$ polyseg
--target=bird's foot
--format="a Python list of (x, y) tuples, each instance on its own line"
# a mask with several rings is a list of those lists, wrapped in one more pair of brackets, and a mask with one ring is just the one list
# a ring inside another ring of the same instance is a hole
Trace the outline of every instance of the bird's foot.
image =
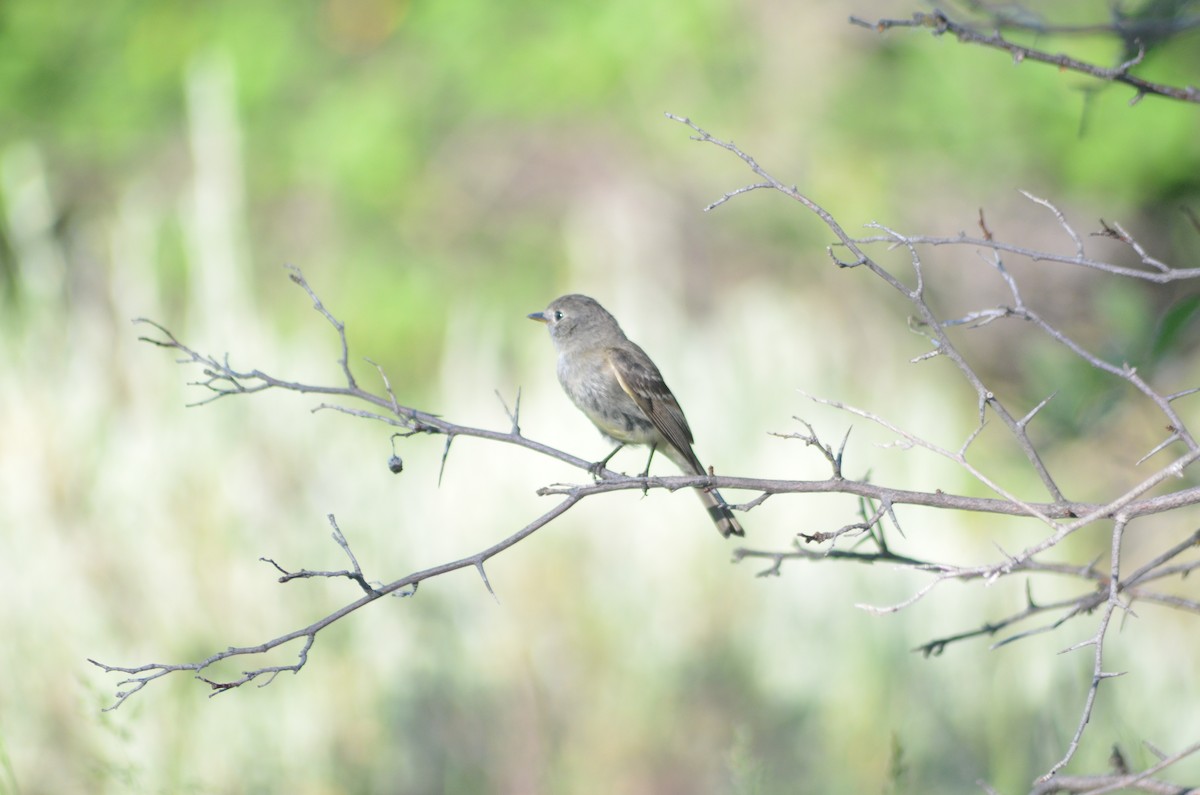
[(609, 462), (622, 448), (624, 444), (618, 444), (605, 458), (600, 461), (594, 463), (589, 466), (588, 470), (594, 479), (598, 481), (605, 479), (603, 473)]
[(648, 482), (646, 482), (649, 476), (649, 468), (648, 468), (638, 476), (643, 480), (643, 497), (648, 496)]

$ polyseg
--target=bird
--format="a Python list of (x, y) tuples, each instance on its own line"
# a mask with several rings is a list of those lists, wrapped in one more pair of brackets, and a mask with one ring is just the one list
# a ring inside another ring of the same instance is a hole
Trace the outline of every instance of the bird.
[[(694, 438), (681, 407), (657, 367), (643, 349), (627, 337), (614, 317), (594, 299), (577, 293), (555, 298), (544, 311), (529, 313), (528, 318), (545, 324), (557, 352), (557, 376), (566, 394), (608, 440), (617, 445), (609, 455), (591, 468), (597, 474), (624, 445), (649, 445), (650, 454), (643, 477), (647, 475), (655, 450), (661, 450), (684, 474), (703, 475), (708, 474), (693, 450)], [(697, 488), (697, 493), (722, 537), (743, 536), (745, 531), (719, 492), (710, 488)]]

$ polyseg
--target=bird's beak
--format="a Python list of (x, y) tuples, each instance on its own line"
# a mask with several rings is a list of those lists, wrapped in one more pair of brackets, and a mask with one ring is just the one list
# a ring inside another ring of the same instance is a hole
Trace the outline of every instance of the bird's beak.
[(527, 315), (528, 318), (542, 323), (547, 323), (548, 319), (544, 311), (540, 312), (531, 313)]

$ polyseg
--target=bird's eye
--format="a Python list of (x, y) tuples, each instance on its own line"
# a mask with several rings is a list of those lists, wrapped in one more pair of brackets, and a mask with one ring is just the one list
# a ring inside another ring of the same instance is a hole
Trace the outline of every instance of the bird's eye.
[(554, 321), (560, 321), (564, 316), (562, 310), (556, 310), (554, 313)]

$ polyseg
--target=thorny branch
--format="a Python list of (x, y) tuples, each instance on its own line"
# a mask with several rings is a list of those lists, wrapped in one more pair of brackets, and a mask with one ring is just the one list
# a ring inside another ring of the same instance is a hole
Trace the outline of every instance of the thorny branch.
[[(106, 672), (122, 675), (113, 709), (154, 681), (175, 672), (188, 672), (211, 688), (213, 695), (253, 682), (268, 684), (280, 673), (300, 671), (321, 630), (384, 596), (414, 596), (420, 583), (453, 571), (473, 567), (491, 593), (484, 563), (543, 528), (583, 499), (614, 491), (706, 487), (735, 488), (756, 496), (737, 508), (749, 511), (773, 495), (812, 493), (843, 494), (857, 499), (858, 519), (835, 529), (802, 528), (790, 550), (735, 548), (734, 560), (764, 560), (770, 564), (759, 576), (780, 575), (785, 562), (834, 560), (889, 564), (927, 573), (930, 580), (908, 599), (891, 606), (863, 606), (877, 614), (896, 612), (914, 603), (945, 582), (992, 581), (1014, 575), (1072, 577), (1088, 586), (1078, 596), (1039, 604), (1028, 588), (1026, 606), (1004, 618), (920, 645), (923, 654), (939, 654), (953, 642), (1010, 632), (996, 646), (1048, 631), (1100, 609), (1096, 631), (1083, 645), (1094, 649), (1093, 673), (1077, 729), (1064, 753), (1036, 786), (1055, 782), (1078, 748), (1102, 682), (1114, 675), (1101, 666), (1110, 618), (1140, 601), (1200, 614), (1200, 603), (1167, 591), (1160, 584), (1185, 578), (1200, 562), (1182, 558), (1200, 544), (1198, 529), (1130, 574), (1120, 574), (1121, 537), (1139, 519), (1200, 503), (1200, 485), (1151, 493), (1184, 474), (1200, 454), (1200, 449), (1175, 404), (1200, 388), (1161, 394), (1128, 364), (1110, 362), (1092, 353), (1040, 317), (1026, 302), (1003, 260), (1008, 256), (1080, 266), (1111, 275), (1162, 283), (1200, 277), (1200, 269), (1174, 269), (1155, 259), (1121, 226), (1102, 224), (1104, 237), (1115, 237), (1138, 253), (1145, 270), (1124, 268), (1088, 256), (1082, 237), (1051, 202), (1025, 194), (1032, 201), (1048, 209), (1074, 245), (1074, 256), (1057, 256), (1004, 243), (979, 216), (983, 238), (937, 238), (906, 235), (878, 224), (868, 226), (880, 234), (860, 237), (849, 234), (829, 212), (795, 187), (780, 182), (735, 144), (714, 137), (688, 119), (667, 115), (693, 130), (695, 139), (733, 153), (757, 175), (754, 184), (728, 192), (706, 209), (712, 209), (741, 194), (759, 190), (776, 190), (812, 212), (837, 238), (827, 251), (836, 266), (866, 270), (903, 295), (915, 310), (914, 326), (929, 339), (930, 351), (915, 361), (945, 356), (974, 390), (978, 405), (978, 423), (957, 449), (942, 448), (870, 411), (809, 395), (809, 399), (871, 422), (894, 435), (900, 447), (922, 449), (951, 461), (995, 496), (983, 497), (945, 492), (907, 490), (845, 477), (846, 436), (835, 446), (822, 440), (813, 426), (798, 417), (806, 432), (777, 434), (815, 448), (831, 468), (827, 479), (806, 481), (723, 476), (631, 477), (605, 469), (583, 483), (549, 485), (537, 493), (560, 498), (553, 508), (491, 546), (472, 555), (409, 574), (379, 586), (369, 581), (332, 515), (333, 538), (349, 560), (349, 569), (291, 570), (268, 558), (281, 583), (313, 578), (344, 578), (354, 582), (363, 595), (308, 625), (255, 646), (232, 647), (192, 662), (119, 666), (91, 661)], [(1109, 377), (1130, 385), (1163, 416), (1168, 435), (1142, 461), (1177, 445), (1173, 459), (1104, 503), (1073, 500), (1065, 496), (1031, 439), (1029, 429), (1053, 395), (1018, 411), (994, 393), (956, 347), (947, 330), (972, 328), (1019, 319)], [(397, 429), (392, 440), (425, 433), (445, 436), (444, 467), (452, 441), (461, 435), (511, 445), (590, 473), (593, 463), (523, 435), (519, 421), (519, 396), (510, 409), (501, 397), (508, 427), (500, 430), (459, 425), (436, 414), (401, 404), (383, 370), (376, 365), (384, 395), (363, 388), (352, 372), (344, 325), (323, 304), (297, 268), (288, 273), (338, 335), (343, 386), (326, 386), (291, 381), (256, 369), (238, 370), (227, 356), (201, 354), (154, 321), (137, 319), (158, 333), (140, 339), (175, 352), (179, 363), (199, 367), (203, 376), (192, 383), (210, 393), (196, 405), (222, 398), (274, 389), (330, 397), (314, 408), (382, 422)], [(895, 549), (887, 538), (897, 533), (910, 546), (897, 513), (910, 506), (1032, 519), (1046, 529), (1043, 540), (994, 562), (969, 567)], [(925, 280), (921, 248), (959, 245), (988, 252), (987, 264), (1008, 287), (1010, 304), (943, 319), (935, 310)], [(972, 451), (990, 416), (999, 420), (1042, 485), (1046, 497), (1036, 500), (1007, 490), (972, 459)], [(1108, 569), (1043, 559), (1066, 537), (1084, 527), (1108, 526), (1113, 548)], [(209, 671), (221, 661), (257, 658), (291, 643), (301, 643), (293, 664), (250, 667), (238, 676), (219, 678)], [(907, 250), (911, 273), (901, 277), (870, 255), (877, 246)], [(1039, 616), (1052, 617), (1048, 624), (1028, 626)], [(393, 472), (404, 465), (393, 452)]]
[[(979, 215), (982, 238), (937, 238), (906, 235), (876, 223), (867, 226), (883, 234), (853, 237), (824, 208), (794, 187), (783, 184), (734, 143), (716, 138), (687, 118), (666, 114), (694, 131), (693, 139), (719, 147), (745, 162), (757, 179), (745, 188), (729, 191), (705, 209), (712, 210), (735, 196), (758, 189), (776, 190), (814, 213), (837, 238), (828, 253), (839, 267), (864, 268), (906, 297), (915, 312), (915, 324), (930, 339), (931, 351), (913, 362), (941, 356), (948, 358), (977, 393), (979, 422), (957, 450), (945, 449), (899, 427), (875, 413), (818, 397), (809, 398), (865, 419), (893, 433), (902, 447), (924, 449), (951, 461), (993, 492), (1008, 509), (1043, 523), (1048, 531), (1042, 540), (996, 563), (965, 566), (897, 554), (883, 542), (881, 519), (885, 514), (894, 517), (895, 506), (915, 502), (906, 495), (879, 493), (870, 496), (860, 484), (858, 494), (879, 500), (880, 508), (864, 514), (864, 521), (831, 533), (800, 533), (789, 551), (738, 549), (734, 559), (759, 558), (773, 564), (759, 575), (778, 575), (785, 561), (836, 558), (866, 563), (887, 562), (930, 573), (931, 579), (906, 600), (888, 607), (862, 606), (877, 614), (896, 612), (916, 602), (946, 581), (989, 581), (1019, 573), (1076, 577), (1092, 585), (1077, 596), (1039, 604), (1027, 588), (1027, 606), (1005, 618), (924, 644), (916, 649), (927, 655), (940, 654), (950, 643), (1007, 631), (1043, 614), (1056, 615), (1050, 623), (1018, 631), (997, 642), (997, 646), (1060, 627), (1068, 621), (1101, 610), (1094, 634), (1065, 651), (1093, 648), (1093, 671), (1077, 726), (1061, 758), (1033, 785), (1043, 793), (1077, 752), (1103, 681), (1119, 675), (1103, 668), (1104, 652), (1110, 622), (1116, 611), (1131, 615), (1134, 601), (1168, 605), (1199, 613), (1199, 602), (1146, 587), (1147, 582), (1189, 574), (1200, 562), (1178, 560), (1198, 546), (1200, 531), (1194, 531), (1130, 575), (1121, 576), (1121, 542), (1130, 524), (1143, 516), (1147, 500), (1163, 508), (1162, 497), (1180, 507), (1196, 503), (1196, 487), (1186, 487), (1155, 497), (1144, 496), (1181, 477), (1200, 456), (1200, 448), (1174, 403), (1197, 390), (1161, 393), (1127, 363), (1106, 361), (1049, 323), (1027, 304), (1003, 259), (1008, 255), (1081, 266), (1118, 277), (1161, 283), (1200, 278), (1200, 268), (1172, 268), (1151, 255), (1124, 227), (1101, 221), (1097, 235), (1119, 241), (1136, 253), (1144, 269), (1127, 268), (1088, 256), (1083, 239), (1050, 201), (1024, 193), (1029, 200), (1049, 210), (1074, 245), (1074, 255), (1064, 256), (1029, 250), (1000, 240)], [(1066, 498), (1029, 437), (1029, 427), (1054, 394), (1022, 413), (1012, 411), (985, 383), (958, 350), (946, 331), (956, 326), (975, 330), (992, 322), (1021, 320), (1100, 372), (1130, 385), (1163, 416), (1168, 435), (1134, 466), (1171, 447), (1182, 448), (1169, 463), (1101, 505), (1086, 506)], [(985, 260), (1007, 287), (1011, 303), (955, 318), (940, 318), (927, 293), (920, 248), (934, 246), (965, 246), (990, 253)], [(1032, 502), (1008, 491), (970, 460), (971, 447), (985, 426), (989, 412), (999, 418), (1046, 489), (1050, 502)], [(1045, 561), (1039, 557), (1080, 529), (1106, 524), (1111, 541), (1110, 565), (1104, 572), (1091, 563), (1080, 566)], [(881, 245), (909, 251), (911, 280), (890, 271), (870, 255), (870, 248)], [(834, 539), (854, 531), (870, 542), (866, 549), (807, 549), (806, 541)], [(819, 448), (840, 480), (843, 462), (805, 423), (808, 433), (791, 435)], [(1158, 766), (1141, 776), (1121, 779), (1140, 782), (1162, 768)]]
[[(288, 571), (272, 560), (264, 559), (281, 573), (280, 582), (316, 577), (346, 577), (356, 581), (366, 593), (360, 598), (306, 626), (254, 646), (228, 648), (199, 661), (183, 663), (152, 663), (131, 667), (106, 664), (92, 658), (88, 661), (107, 672), (127, 675), (117, 683), (116, 701), (106, 710), (115, 709), (152, 682), (171, 673), (188, 671), (212, 689), (210, 697), (263, 678), (259, 686), (270, 684), (280, 672), (298, 673), (305, 664), (319, 632), (357, 610), (385, 596), (414, 596), (421, 582), (461, 569), (473, 567), (479, 574), (488, 592), (494, 594), (486, 576), (484, 565), (489, 559), (520, 542), (573, 507), (581, 498), (568, 496), (532, 522), (491, 546), (472, 555), (415, 572), (378, 587), (368, 584), (354, 555), (332, 516), (328, 518), (334, 528), (334, 538), (352, 563), (353, 571)], [(294, 664), (267, 666), (246, 670), (235, 678), (217, 679), (205, 675), (205, 671), (224, 660), (262, 655), (299, 639), (304, 641)]]
[(1056, 775), (1036, 783), (1031, 795), (1048, 795), (1052, 793), (1082, 793), (1086, 795), (1103, 795), (1131, 790), (1159, 795), (1196, 795), (1200, 790), (1190, 787), (1184, 787), (1158, 779), (1153, 778), (1154, 775), (1188, 757), (1200, 752), (1200, 742), (1171, 755), (1159, 754), (1159, 761), (1145, 770), (1134, 772), (1130, 771), (1119, 748), (1114, 745), (1110, 760), (1114, 769), (1111, 774), (1089, 775)]
[[(961, 42), (975, 44), (1008, 52), (1015, 63), (1033, 61), (1055, 65), (1062, 71), (1073, 71), (1103, 80), (1125, 84), (1137, 90), (1130, 102), (1131, 106), (1149, 94), (1186, 102), (1200, 103), (1200, 90), (1193, 86), (1178, 87), (1149, 81), (1132, 74), (1131, 70), (1140, 65), (1145, 58), (1146, 50), (1142, 40), (1137, 40), (1138, 50), (1136, 55), (1113, 68), (1100, 67), (1062, 54), (1053, 54), (1006, 39), (1000, 32), (985, 34), (966, 24), (952, 20), (942, 11), (936, 10), (929, 13), (913, 12), (911, 19), (882, 19), (872, 22), (853, 16), (849, 20), (851, 24), (881, 32), (894, 28), (923, 28), (931, 30), (934, 35), (952, 34)], [(1080, 30), (1062, 31), (1046, 27), (1039, 29), (1028, 26), (1020, 26), (1040, 32), (1084, 32)], [(1196, 19), (1178, 25), (1175, 31), (1182, 31), (1199, 23)], [(1106, 30), (1094, 25), (1090, 32), (1111, 32), (1120, 34), (1121, 30), (1110, 27)], [(1008, 27), (1017, 27), (1009, 21)]]

